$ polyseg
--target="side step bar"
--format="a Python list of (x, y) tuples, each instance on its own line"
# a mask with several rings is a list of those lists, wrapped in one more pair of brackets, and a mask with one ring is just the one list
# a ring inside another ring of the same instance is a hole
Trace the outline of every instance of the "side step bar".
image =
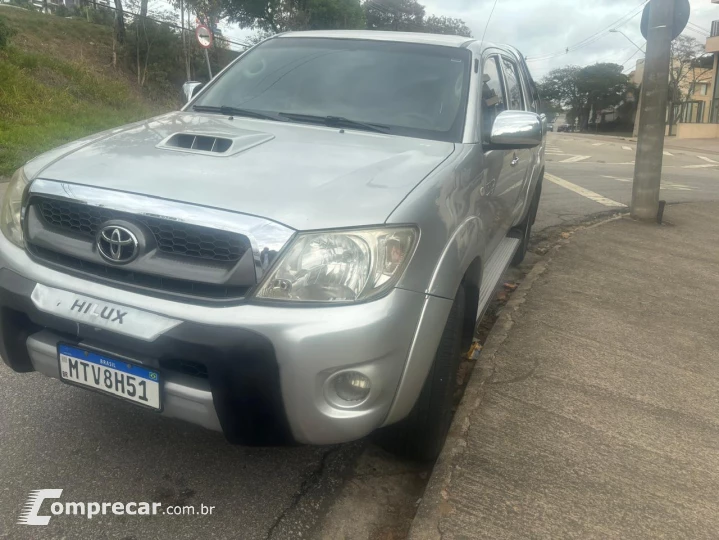
[(490, 302), (502, 276), (510, 264), (510, 263), (521, 243), (519, 239), (505, 237), (496, 249), (492, 256), (484, 267), (479, 297), (479, 303), (477, 315), (478, 322), (482, 318)]

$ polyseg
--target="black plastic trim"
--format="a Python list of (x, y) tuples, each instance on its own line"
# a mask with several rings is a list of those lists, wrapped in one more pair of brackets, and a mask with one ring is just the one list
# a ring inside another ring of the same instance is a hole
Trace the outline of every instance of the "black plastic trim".
[(267, 338), (247, 329), (209, 326), (186, 321), (151, 342), (144, 341), (117, 334), (82, 323), (78, 323), (39, 311), (32, 302), (31, 295), (36, 283), (6, 269), (0, 269), (0, 351), (6, 364), (12, 369), (19, 372), (33, 371), (26, 345), (28, 336), (44, 328), (56, 333), (63, 341), (94, 347), (108, 354), (140, 360), (146, 365), (166, 372), (168, 360), (185, 360), (206, 366), (215, 408), (226, 438), (230, 443), (257, 446), (285, 445), (294, 443), (282, 400), (279, 368), (273, 346)]

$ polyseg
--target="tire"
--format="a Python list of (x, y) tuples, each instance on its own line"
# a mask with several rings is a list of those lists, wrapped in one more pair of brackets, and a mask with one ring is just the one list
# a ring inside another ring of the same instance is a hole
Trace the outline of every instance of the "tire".
[(436, 460), (442, 448), (453, 417), (454, 394), (457, 387), (456, 381), (460, 360), (465, 300), (464, 286), (460, 286), (446, 323), (431, 369), (426, 379), (419, 397), (408, 417), (397, 423), (378, 430), (375, 435), (375, 441), (386, 450), (403, 458), (424, 462)]
[(531, 233), (532, 227), (535, 223), (542, 190), (542, 179), (540, 178), (530, 205), (527, 215), (523, 221), (509, 232), (508, 236), (512, 238), (516, 238), (520, 240), (520, 245), (511, 262), (511, 266), (519, 266), (523, 261), (526, 255), (531, 237)]

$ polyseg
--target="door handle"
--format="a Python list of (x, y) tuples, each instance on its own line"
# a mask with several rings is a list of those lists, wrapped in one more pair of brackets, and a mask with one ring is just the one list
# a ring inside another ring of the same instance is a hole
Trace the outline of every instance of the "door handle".
[(516, 153), (515, 153), (513, 158), (511, 162), (511, 166), (513, 167), (517, 165), (518, 164), (520, 160)]

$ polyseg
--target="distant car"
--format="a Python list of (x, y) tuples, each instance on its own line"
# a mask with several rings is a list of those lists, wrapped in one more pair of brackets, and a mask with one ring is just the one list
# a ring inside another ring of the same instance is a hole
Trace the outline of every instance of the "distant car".
[(568, 124), (564, 124), (564, 125), (559, 126), (557, 130), (559, 132), (572, 132), (574, 127)]

